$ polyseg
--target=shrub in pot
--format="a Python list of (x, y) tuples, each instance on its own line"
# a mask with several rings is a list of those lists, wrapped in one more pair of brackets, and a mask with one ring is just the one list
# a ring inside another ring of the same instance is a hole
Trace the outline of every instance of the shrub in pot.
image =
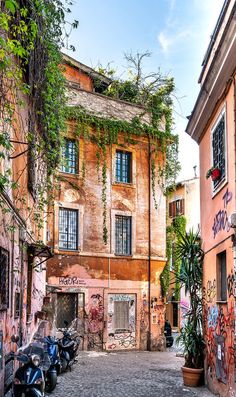
[[(190, 306), (186, 316), (186, 322), (180, 331), (180, 334), (177, 339), (177, 342), (183, 346), (185, 359), (185, 363), (182, 369), (185, 386), (198, 386), (203, 371), (204, 359), (204, 344), (202, 321), (202, 271), (204, 254), (201, 248), (201, 242), (198, 231), (197, 233), (191, 231), (182, 236), (177, 246), (177, 254), (181, 261), (180, 273), (175, 275), (181, 286), (184, 286), (185, 290), (185, 294), (189, 296), (190, 302)], [(192, 379), (193, 376), (198, 379)]]

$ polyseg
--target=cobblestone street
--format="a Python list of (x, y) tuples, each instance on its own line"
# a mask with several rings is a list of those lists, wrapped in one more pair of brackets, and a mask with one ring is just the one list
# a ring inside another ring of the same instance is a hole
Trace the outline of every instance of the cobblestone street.
[(181, 368), (183, 361), (183, 357), (176, 357), (176, 352), (124, 352), (114, 353), (80, 352), (78, 363), (73, 367), (72, 372), (68, 372), (59, 376), (58, 380), (58, 384), (55, 390), (50, 396), (55, 397), (140, 397), (180, 397), (184, 396), (189, 397), (207, 397), (214, 396), (204, 386), (196, 389), (183, 386)]

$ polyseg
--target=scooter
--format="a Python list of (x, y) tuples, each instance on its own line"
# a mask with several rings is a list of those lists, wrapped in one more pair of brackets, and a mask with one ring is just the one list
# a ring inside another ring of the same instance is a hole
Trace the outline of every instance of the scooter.
[(60, 329), (61, 332), (63, 332), (63, 337), (60, 339), (58, 339), (58, 344), (61, 363), (61, 372), (63, 372), (69, 369), (71, 370), (72, 365), (76, 362), (76, 358), (78, 349), (80, 344), (80, 338), (82, 337), (78, 336), (75, 332), (73, 332), (71, 325), (68, 329), (68, 322), (66, 321), (64, 322), (66, 327), (65, 329)]
[(51, 392), (55, 389), (57, 382), (57, 376), (61, 371), (60, 359), (57, 341), (53, 337), (49, 336), (48, 336), (44, 338), (44, 340), (47, 346), (47, 350), (50, 360), (50, 365), (49, 369), (45, 372), (45, 388), (47, 392)]
[[(23, 365), (19, 367), (15, 373), (13, 381), (13, 392), (15, 397), (44, 397), (45, 386), (44, 371), (48, 370), (50, 365), (50, 361), (46, 352), (44, 345), (39, 342), (33, 342), (23, 348), (21, 348), (17, 351), (16, 356), (17, 360), (21, 362)], [(18, 337), (12, 337), (12, 342), (17, 343), (19, 339)]]

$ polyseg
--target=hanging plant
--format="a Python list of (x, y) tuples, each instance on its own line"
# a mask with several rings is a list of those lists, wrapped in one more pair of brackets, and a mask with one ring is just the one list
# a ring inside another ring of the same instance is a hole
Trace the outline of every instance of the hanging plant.
[(216, 181), (216, 180), (220, 179), (221, 175), (221, 170), (217, 167), (212, 167), (207, 171), (206, 175), (206, 179), (209, 179), (207, 178), (211, 177), (212, 181)]

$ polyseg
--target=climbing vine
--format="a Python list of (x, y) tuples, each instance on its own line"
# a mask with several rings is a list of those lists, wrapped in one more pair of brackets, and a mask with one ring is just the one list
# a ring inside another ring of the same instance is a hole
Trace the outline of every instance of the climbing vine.
[[(147, 137), (150, 144), (150, 152), (151, 182), (154, 205), (157, 210), (158, 206), (156, 196), (156, 180), (158, 175), (158, 183), (164, 193), (166, 193), (166, 188), (174, 184), (176, 176), (179, 170), (178, 153), (178, 137), (172, 133), (172, 100), (171, 96), (174, 89), (174, 83), (173, 78), (163, 77), (160, 73), (156, 73), (143, 77), (141, 69), (141, 61), (147, 54), (137, 54), (138, 66), (138, 70), (137, 74), (132, 74), (130, 80), (121, 80), (114, 77), (114, 71), (99, 68), (99, 72), (105, 75), (111, 79), (110, 85), (102, 90), (98, 78), (95, 82), (95, 88), (98, 88), (100, 93), (106, 96), (125, 101), (141, 106), (140, 115), (135, 117), (130, 121), (128, 121), (105, 117), (101, 114), (94, 114), (81, 106), (73, 106), (67, 107), (66, 115), (67, 119), (76, 121), (76, 134), (84, 139), (92, 140), (97, 146), (97, 170), (103, 161), (102, 172), (103, 232), (103, 237), (105, 244), (107, 241), (106, 214), (106, 178), (105, 174), (106, 162), (106, 147), (110, 145), (119, 143), (119, 134), (123, 132), (124, 141), (123, 146), (127, 148), (129, 144), (135, 144), (137, 137)], [(135, 62), (135, 58), (130, 55), (128, 62)]]
[[(66, 30), (65, 14), (71, 10), (66, 6), (73, 3), (69, 1), (51, 0), (8, 0), (1, 2), (0, 17), (0, 88), (1, 92), (0, 101), (0, 156), (4, 163), (4, 170), (0, 175), (0, 192), (5, 191), (9, 188), (14, 188), (15, 202), (19, 205), (26, 205), (20, 193), (19, 180), (13, 182), (11, 170), (12, 165), (9, 159), (13, 160), (21, 155), (14, 155), (15, 143), (25, 147), (21, 154), (27, 154), (27, 163), (21, 173), (28, 169), (28, 186), (35, 203), (34, 208), (26, 208), (37, 224), (39, 229), (43, 226), (42, 212), (47, 204), (47, 192), (52, 190), (52, 177), (59, 162), (62, 142), (61, 133), (64, 128), (65, 114), (64, 110), (66, 101), (65, 92), (65, 81), (61, 67), (62, 57), (60, 50), (63, 46), (63, 36), (67, 37)], [(75, 28), (79, 22), (75, 21), (71, 26)], [(25, 109), (27, 109), (27, 117), (25, 118)]]
[[(174, 218), (171, 225), (166, 227), (166, 251), (167, 261), (162, 273), (160, 277), (163, 297), (166, 297), (169, 289), (170, 283), (170, 278), (171, 262), (173, 267), (172, 270), (175, 275), (180, 273), (181, 260), (178, 256), (175, 250), (175, 246), (178, 245), (179, 241), (181, 240), (181, 236), (185, 233), (186, 227), (186, 217), (178, 215)], [(175, 281), (174, 292), (174, 297), (175, 301), (180, 301), (180, 285), (176, 277)]]

